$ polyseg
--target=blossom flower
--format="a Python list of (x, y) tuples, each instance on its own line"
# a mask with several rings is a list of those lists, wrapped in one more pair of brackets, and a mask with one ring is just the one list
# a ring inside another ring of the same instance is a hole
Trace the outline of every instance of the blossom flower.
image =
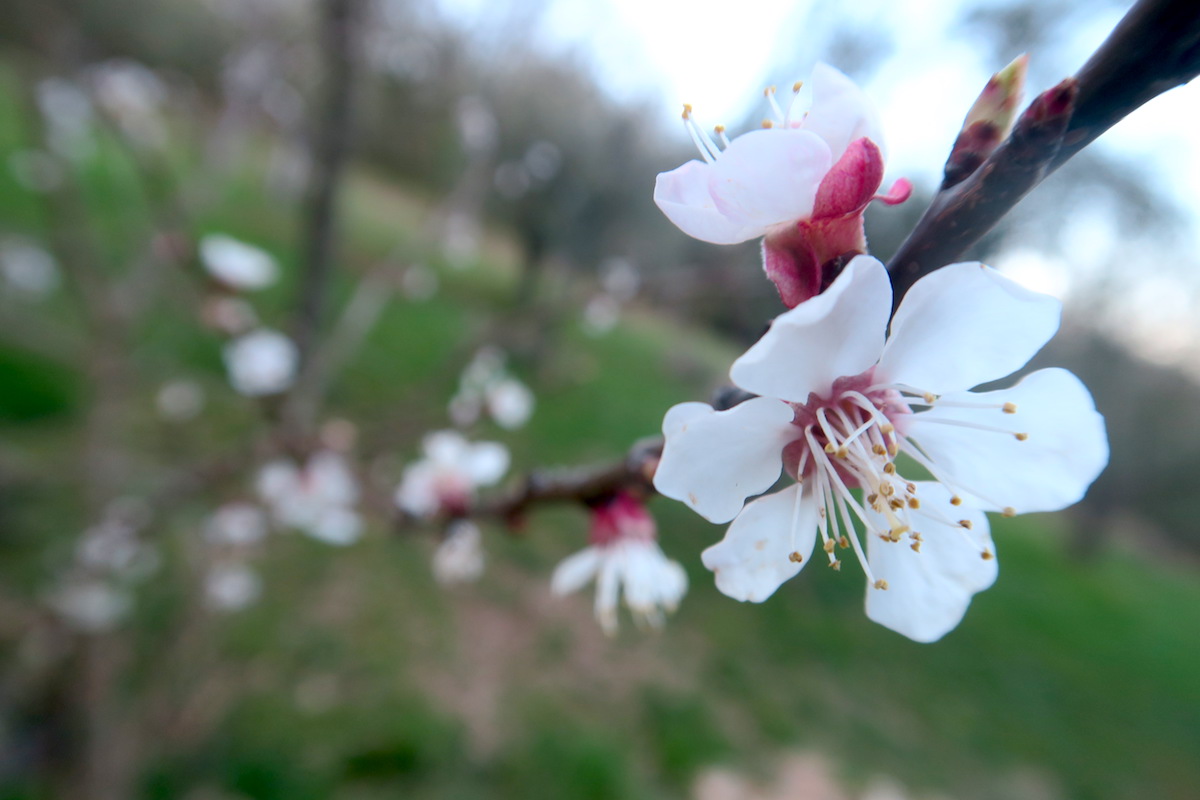
[(259, 543), (267, 536), (267, 520), (264, 511), (257, 505), (247, 502), (230, 502), (219, 507), (209, 516), (204, 525), (203, 532), (207, 541), (216, 546), (249, 547)]
[(485, 564), (481, 531), (475, 523), (466, 519), (455, 519), (448, 525), (443, 539), (435, 551), (432, 561), (433, 574), (439, 584), (446, 585), (476, 581), (482, 575)]
[(238, 393), (248, 396), (262, 396), (280, 393), (288, 389), (294, 381), (298, 362), (298, 354), (295, 344), (286, 336), (274, 330), (260, 328), (229, 342), (224, 348), (224, 358), (232, 386)]
[(656, 204), (685, 234), (716, 244), (733, 244), (763, 237), (764, 269), (789, 308), (823, 291), (831, 263), (866, 250), (862, 213), (873, 198), (891, 204), (902, 202), (912, 193), (908, 180), (897, 181), (887, 195), (876, 196), (883, 179), (883, 140), (876, 110), (868, 98), (849, 78), (829, 65), (817, 64), (812, 75), (812, 104), (807, 114), (796, 114), (794, 108), (801, 84), (793, 86), (793, 100), (785, 111), (777, 101), (773, 87), (766, 92), (776, 119), (764, 121), (764, 130), (749, 132), (730, 141), (720, 126), (715, 130), (720, 144), (697, 124), (690, 106), (685, 106), (684, 119), (704, 161), (693, 160), (657, 178), (654, 195)]
[(199, 241), (199, 258), (207, 271), (221, 283), (233, 290), (250, 290), (261, 289), (271, 285), (278, 279), (279, 269), (273, 257), (263, 250), (223, 234), (208, 234)]
[(455, 431), (446, 430), (427, 434), (422, 442), (423, 458), (407, 466), (395, 494), (395, 501), (400, 509), (415, 517), (431, 518), (441, 513), (451, 516), (461, 515), (467, 511), (478, 487), (496, 483), (502, 478), (509, 466), (509, 452), (502, 444), (491, 442), (471, 443)]
[(215, 564), (206, 574), (204, 582), (205, 602), (212, 610), (230, 612), (241, 610), (253, 604), (262, 595), (262, 581), (258, 573), (245, 564), (240, 562)]
[(532, 391), (523, 383), (509, 375), (504, 365), (505, 355), (500, 349), (488, 346), (479, 350), (461, 374), (458, 391), (449, 403), (449, 413), (455, 424), (464, 427), (475, 423), (484, 411), (500, 426), (508, 430), (515, 430), (525, 425), (532, 415), (535, 403)]
[(664, 611), (673, 612), (687, 590), (687, 575), (679, 564), (665, 556), (656, 541), (656, 525), (640, 500), (625, 492), (620, 492), (593, 507), (589, 534), (590, 546), (562, 561), (553, 572), (551, 587), (556, 596), (571, 593), (596, 578), (595, 616), (608, 635), (616, 633), (618, 596), (623, 586), (625, 603), (630, 610), (636, 623), (642, 626), (662, 627)]
[[(1055, 510), (1077, 502), (1108, 461), (1104, 423), (1081, 381), (1061, 368), (1035, 371), (1011, 388), (984, 392), (966, 390), (1020, 369), (1057, 330), (1061, 306), (1056, 299), (1024, 289), (979, 263), (952, 264), (922, 279), (907, 293), (884, 338), (893, 294), (884, 267), (872, 257), (856, 257), (826, 292), (780, 316), (762, 339), (732, 365), (732, 382), (758, 396), (722, 412), (700, 403), (677, 404), (664, 417), (666, 443), (654, 484), (663, 495), (684, 501), (714, 523), (734, 520), (723, 540), (702, 554), (721, 591), (738, 600), (762, 602), (807, 563), (819, 535), (827, 562), (839, 569), (838, 548), (851, 548), (868, 578), (866, 609), (870, 618), (917, 641), (935, 641), (959, 623), (973, 594), (992, 584), (997, 571), (985, 511), (1014, 513)], [(796, 483), (744, 505), (746, 498), (770, 490), (784, 470)], [(933, 480), (909, 480), (899, 470), (924, 470)], [(853, 526), (856, 518), (866, 531), (865, 551)], [(902, 452), (913, 465), (896, 460)]]
[(323, 449), (313, 454), (302, 467), (283, 459), (268, 463), (260, 470), (257, 481), (259, 494), (270, 507), (274, 517), (279, 524), (299, 530), (316, 539), (334, 545), (347, 545), (356, 542), (362, 532), (362, 522), (354, 507), (359, 495), (358, 482), (341, 454)]

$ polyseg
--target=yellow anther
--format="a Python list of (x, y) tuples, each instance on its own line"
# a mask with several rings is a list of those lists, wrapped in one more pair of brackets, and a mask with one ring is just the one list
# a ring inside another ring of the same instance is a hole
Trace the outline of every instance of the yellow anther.
[(1022, 442), (1028, 440), (1030, 434), (1023, 432), (1018, 432), (1014, 434), (1014, 435), (1017, 440)]
[(769, 119), (764, 119), (762, 122), (762, 129), (772, 129), (774, 126), (774, 122)]
[(827, 539), (824, 543), (823, 547), (824, 551), (828, 554), (833, 552), (835, 546), (835, 542), (831, 539)]
[(776, 86), (772, 85), (766, 87), (763, 92), (764, 97), (768, 97), (776, 92)]
[(886, 448), (881, 444), (874, 444), (872, 450), (875, 455), (883, 456), (886, 452)]
[(875, 589), (884, 590), (888, 590), (888, 585), (887, 581), (882, 579), (877, 579), (873, 585)]
[(724, 134), (726, 130), (726, 126), (719, 124), (714, 127), (714, 132), (718, 135)]
[(1017, 410), (1017, 404), (1010, 402), (1005, 402), (1002, 407), (1003, 413), (1010, 414), (1015, 414)]
[(910, 538), (917, 542), (923, 541), (922, 534), (918, 532), (914, 531), (910, 533)]
[(914, 552), (920, 552), (921, 542), (919, 541), (913, 541), (910, 546)]
[(890, 461), (884, 464), (883, 470), (885, 473), (890, 475), (895, 474), (896, 470), (894, 463)]
[(796, 551), (793, 551), (789, 556), (789, 561), (796, 563), (801, 563), (803, 560), (803, 555)]
[(910, 494), (915, 494), (917, 490), (916, 484), (911, 482), (906, 482), (906, 491)]
[(879, 493), (885, 497), (890, 497), (894, 494), (895, 488), (889, 483), (884, 483), (880, 485)]
[(958, 506), (962, 504), (962, 499), (956, 495), (951, 497), (950, 502), (953, 506)]
[(868, 504), (873, 506), (878, 500), (878, 495), (874, 493), (867, 495), (866, 500)]
[(837, 448), (832, 444), (834, 443), (828, 442), (824, 447), (824, 451), (828, 454), (833, 454), (837, 452)]
[(803, 81), (796, 81), (792, 86), (793, 93), (799, 92), (803, 86)]
[(848, 449), (844, 444), (837, 449), (836, 456), (837, 458), (844, 459), (848, 458), (849, 453)]
[(892, 510), (899, 510), (904, 507), (905, 504), (904, 501), (898, 498), (893, 498), (889, 501), (889, 505)]
[(984, 549), (981, 554), (981, 558), (984, 560), (990, 560), (994, 557), (990, 550)]
[(899, 450), (898, 446), (894, 443), (890, 443), (887, 448), (888, 453), (893, 457), (897, 455)]
[(959, 520), (959, 525), (964, 528), (970, 531), (973, 527), (971, 520), (965, 519), (961, 519), (963, 520)]
[(841, 560), (835, 560), (830, 563), (830, 567), (834, 570), (840, 572), (841, 568)]
[(920, 508), (920, 501), (915, 497), (910, 497), (907, 502), (909, 508), (914, 509)]
[(912, 529), (907, 525), (901, 525), (891, 530), (891, 532), (897, 541), (901, 535), (908, 532)]
[(1002, 512), (1003, 517), (1014, 517), (1017, 512), (1013, 507), (1005, 507)]
[(885, 435), (890, 435), (894, 433), (895, 429), (893, 425), (889, 423), (885, 423), (880, 426), (880, 431)]
[(936, 401), (937, 397), (932, 393), (926, 392), (923, 397), (924, 401), (928, 404), (932, 404)]
[(838, 545), (843, 549), (847, 548), (851, 545), (845, 535), (839, 537), (838, 541)]
[(683, 109), (682, 118), (685, 120), (689, 120), (693, 112), (693, 106), (688, 103), (683, 104)]

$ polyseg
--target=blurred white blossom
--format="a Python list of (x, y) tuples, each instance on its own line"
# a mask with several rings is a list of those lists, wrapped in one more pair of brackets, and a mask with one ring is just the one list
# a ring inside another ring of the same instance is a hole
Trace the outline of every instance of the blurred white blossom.
[(298, 352), (291, 339), (276, 331), (261, 327), (226, 344), (224, 356), (232, 386), (239, 393), (249, 396), (271, 395), (285, 391), (293, 384), (298, 363)]
[(460, 519), (452, 521), (448, 526), (443, 539), (433, 555), (432, 566), (434, 577), (441, 584), (446, 585), (475, 581), (482, 575), (485, 565), (485, 558), (482, 546), (482, 535), (478, 526), (470, 520)]
[(54, 257), (40, 246), (28, 240), (17, 238), (11, 238), (0, 241), (0, 271), (7, 285), (17, 292), (27, 296), (40, 298), (50, 294), (59, 287), (61, 280), (59, 269)]
[(532, 391), (524, 384), (509, 374), (505, 368), (505, 355), (497, 348), (488, 346), (479, 350), (460, 376), (459, 388), (449, 405), (449, 414), (456, 425), (465, 427), (475, 423), (484, 412), (503, 428), (514, 431), (528, 422), (533, 412), (535, 401)]
[(243, 609), (251, 605), (262, 595), (262, 582), (259, 574), (245, 564), (238, 562), (216, 564), (210, 568), (205, 577), (204, 585), (206, 605), (215, 610), (232, 612)]
[(302, 467), (289, 460), (281, 459), (266, 464), (258, 473), (257, 486), (259, 494), (270, 507), (274, 519), (281, 525), (297, 529), (313, 538), (335, 545), (347, 545), (357, 541), (362, 531), (362, 520), (354, 508), (359, 496), (358, 482), (343, 455), (329, 450), (322, 450), (313, 454)]
[(48, 603), (68, 624), (85, 633), (101, 633), (113, 629), (127, 616), (133, 604), (128, 591), (103, 579), (84, 577), (69, 580), (49, 596)]
[(204, 527), (204, 535), (209, 542), (216, 545), (229, 545), (237, 547), (243, 547), (256, 544), (263, 540), (267, 533), (267, 518), (264, 510), (257, 505), (247, 502), (231, 502), (220, 506), (206, 521)]
[(661, 627), (665, 612), (673, 612), (687, 590), (687, 575), (679, 564), (665, 556), (656, 541), (657, 533), (655, 523), (640, 500), (627, 493), (621, 492), (593, 507), (589, 536), (590, 546), (562, 561), (553, 572), (551, 587), (554, 594), (563, 595), (576, 591), (594, 578), (596, 582), (595, 615), (604, 631), (610, 635), (616, 633), (618, 600), (623, 588), (625, 602), (638, 626)]
[(395, 495), (395, 501), (402, 510), (416, 517), (430, 518), (440, 513), (452, 515), (460, 514), (468, 509), (478, 487), (494, 484), (502, 478), (509, 465), (509, 452), (502, 444), (491, 442), (471, 443), (455, 431), (446, 430), (427, 434), (422, 443), (424, 457), (406, 467)]
[(252, 290), (264, 288), (273, 284), (278, 279), (279, 269), (275, 259), (264, 250), (223, 234), (209, 234), (201, 238), (199, 245), (200, 258), (206, 270), (220, 282), (235, 290)]

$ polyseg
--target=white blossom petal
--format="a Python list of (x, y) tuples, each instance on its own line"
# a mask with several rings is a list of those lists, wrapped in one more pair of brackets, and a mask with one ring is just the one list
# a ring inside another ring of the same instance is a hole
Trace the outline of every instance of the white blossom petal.
[(837, 377), (859, 375), (874, 364), (884, 349), (884, 334), (891, 308), (891, 290), (885, 267), (870, 256), (858, 256), (852, 260), (828, 290), (779, 316), (764, 336), (733, 364), (730, 374), (734, 384), (754, 393), (800, 403), (806, 403), (811, 392), (828, 393)]
[(270, 254), (258, 248), (223, 234), (210, 234), (203, 237), (199, 244), (200, 259), (207, 271), (214, 277), (231, 288), (251, 290), (265, 288), (277, 280), (279, 271), (277, 263)]
[(773, 129), (753, 131), (738, 137), (711, 163), (691, 161), (672, 171), (658, 175), (654, 195), (655, 201), (666, 216), (684, 232), (698, 239), (718, 244), (732, 244), (763, 236), (770, 227), (799, 220), (811, 214), (818, 185), (833, 163), (828, 145), (817, 135), (804, 130)]
[(551, 590), (556, 595), (565, 595), (577, 591), (589, 582), (596, 574), (602, 561), (600, 549), (594, 547), (589, 547), (569, 556), (557, 565), (551, 579)]
[(509, 451), (504, 445), (494, 442), (480, 442), (471, 446), (463, 467), (466, 474), (475, 486), (482, 486), (494, 484), (501, 479), (509, 467), (510, 459)]
[(834, 163), (854, 140), (864, 137), (869, 138), (884, 152), (884, 145), (881, 122), (874, 104), (863, 90), (848, 77), (834, 67), (824, 63), (817, 63), (812, 71), (811, 82), (813, 93), (812, 105), (802, 124), (802, 129), (817, 134), (829, 145)]
[[(702, 555), (704, 566), (713, 571), (718, 590), (732, 598), (741, 601), (763, 602), (785, 581), (797, 574), (811, 556), (817, 532), (817, 502), (797, 484), (750, 502), (729, 527), (723, 540), (705, 550)], [(799, 562), (791, 560), (792, 553), (799, 553), (803, 560)]]
[[(1104, 419), (1095, 409), (1091, 395), (1079, 379), (1067, 370), (1054, 368), (1033, 372), (1012, 388), (983, 393), (958, 393), (942, 395), (943, 404), (911, 417), (907, 434), (961, 492), (969, 503), (988, 510), (1014, 509), (1018, 513), (1058, 510), (1079, 501), (1107, 463), (1109, 454)], [(993, 409), (953, 407), (956, 402), (999, 405), (1009, 401), (1017, 407), (1012, 415)], [(947, 421), (1000, 427), (1015, 433), (982, 430), (937, 422)], [(1013, 433), (1029, 434), (1021, 441)]]
[[(945, 523), (923, 514), (916, 515), (922, 537), (919, 552), (912, 550), (912, 541), (906, 536), (898, 542), (885, 541), (876, 536), (867, 537), (868, 561), (875, 578), (886, 581), (887, 589), (866, 588), (866, 613), (870, 619), (917, 642), (935, 642), (959, 624), (974, 594), (991, 586), (997, 575), (997, 566), (987, 520), (983, 512), (950, 504), (950, 491), (934, 482), (917, 482), (923, 509), (934, 511), (945, 519), (970, 521), (971, 529)], [(888, 529), (888, 520), (873, 511), (868, 511), (869, 518), (881, 529)]]
[(1024, 366), (1058, 330), (1062, 305), (1056, 298), (1026, 289), (979, 262), (951, 264), (919, 280), (905, 296), (893, 320), (890, 337), (882, 355), (876, 377), (881, 380), (903, 384), (938, 393), (965, 389), (1009, 375)]
[(742, 508), (746, 498), (769, 489), (778, 479), (782, 469), (782, 450), (796, 435), (791, 408), (777, 399), (753, 398), (726, 411), (716, 411), (702, 403), (684, 403), (671, 408), (664, 419), (665, 446), (654, 479), (655, 488), (665, 496), (685, 502), (705, 518), (718, 523), (732, 520)]

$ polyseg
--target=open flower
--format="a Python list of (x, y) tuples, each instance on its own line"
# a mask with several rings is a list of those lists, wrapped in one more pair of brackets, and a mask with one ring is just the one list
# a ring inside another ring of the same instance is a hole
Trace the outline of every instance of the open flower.
[(836, 261), (866, 250), (862, 213), (873, 198), (889, 203), (903, 202), (912, 191), (907, 180), (898, 181), (887, 196), (876, 196), (883, 179), (882, 137), (877, 112), (865, 94), (844, 73), (820, 63), (812, 71), (812, 106), (806, 114), (796, 114), (793, 107), (801, 85), (793, 86), (793, 101), (785, 111), (777, 102), (773, 88), (766, 90), (776, 118), (764, 122), (765, 129), (748, 133), (729, 141), (721, 127), (715, 129), (720, 145), (696, 123), (690, 107), (685, 107), (684, 119), (704, 161), (693, 160), (657, 177), (654, 200), (667, 217), (689, 236), (717, 244), (732, 244), (763, 237), (764, 268), (789, 308), (821, 292)]
[(274, 518), (281, 525), (299, 530), (318, 540), (335, 545), (348, 545), (356, 542), (362, 532), (362, 520), (354, 508), (359, 496), (358, 482), (343, 456), (331, 450), (315, 452), (301, 467), (284, 458), (266, 464), (258, 474), (258, 493), (270, 507)]
[(591, 546), (567, 558), (558, 565), (552, 577), (551, 590), (558, 595), (573, 593), (595, 577), (597, 585), (595, 614), (603, 630), (610, 635), (617, 631), (617, 604), (619, 594), (623, 586), (625, 602), (637, 624), (644, 626), (661, 627), (664, 611), (673, 612), (687, 590), (687, 575), (678, 563), (667, 558), (657, 544), (655, 523), (641, 502), (628, 493), (620, 492), (593, 507), (589, 538)]
[(502, 444), (491, 442), (471, 443), (454, 431), (445, 430), (427, 434), (422, 443), (424, 457), (406, 467), (395, 495), (395, 501), (401, 510), (415, 517), (431, 518), (441, 513), (451, 516), (460, 516), (468, 510), (478, 487), (493, 484), (502, 478), (509, 466), (509, 452)]
[[(870, 618), (917, 641), (935, 641), (958, 624), (973, 594), (991, 585), (997, 571), (984, 511), (1016, 513), (1059, 509), (1078, 501), (1108, 461), (1104, 424), (1087, 390), (1073, 374), (1057, 368), (1033, 372), (1011, 388), (984, 393), (966, 390), (1020, 369), (1057, 330), (1061, 305), (1053, 298), (1026, 290), (979, 263), (948, 265), (914, 284), (897, 312), (884, 342), (892, 295), (885, 268), (873, 257), (855, 257), (828, 291), (780, 316), (762, 339), (732, 365), (731, 378), (739, 386), (760, 396), (722, 412), (697, 402), (674, 406), (663, 421), (666, 443), (654, 484), (662, 494), (685, 502), (714, 523), (734, 520), (723, 540), (702, 554), (721, 591), (737, 600), (763, 601), (807, 563), (819, 536), (828, 563), (839, 569), (838, 549), (851, 548), (868, 578), (867, 613)], [(747, 498), (770, 489), (785, 470), (795, 484), (743, 506)], [(932, 480), (911, 480), (901, 475), (899, 470), (925, 472)], [(865, 550), (855, 531), (856, 518), (866, 531)]]

